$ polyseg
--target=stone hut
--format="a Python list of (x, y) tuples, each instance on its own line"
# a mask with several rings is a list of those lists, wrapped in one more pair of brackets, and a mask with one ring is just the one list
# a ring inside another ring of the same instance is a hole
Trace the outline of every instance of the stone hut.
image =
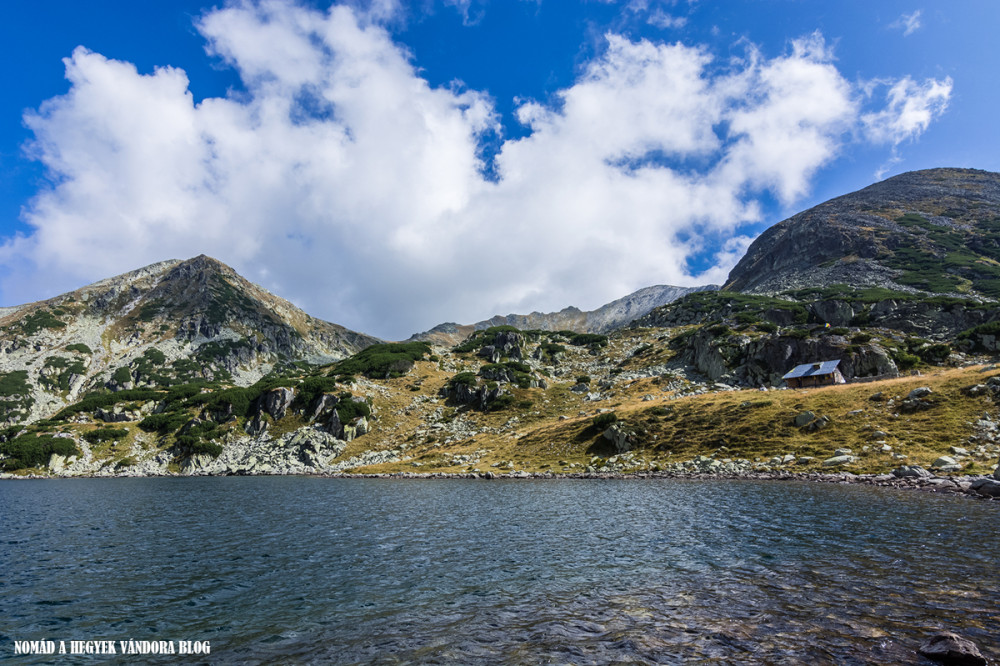
[(802, 388), (847, 383), (838, 367), (840, 360), (824, 361), (803, 364), (797, 366), (783, 376), (784, 380), (789, 388)]

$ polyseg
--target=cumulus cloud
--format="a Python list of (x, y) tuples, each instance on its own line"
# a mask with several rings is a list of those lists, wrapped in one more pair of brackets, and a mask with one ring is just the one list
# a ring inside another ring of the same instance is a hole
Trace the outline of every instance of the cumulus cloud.
[[(48, 101), (25, 119), (36, 137), (30, 149), (53, 179), (25, 211), (32, 233), (5, 240), (0, 258), (10, 271), (0, 284), (7, 303), (37, 298), (165, 258), (210, 254), (318, 316), (387, 338), (400, 338), (446, 320), (472, 322), (499, 313), (597, 306), (643, 286), (661, 283), (688, 285), (721, 280), (749, 242), (740, 227), (760, 220), (759, 197), (772, 195), (789, 204), (807, 192), (811, 176), (858, 134), (880, 141), (917, 136), (942, 108), (938, 89), (906, 80), (891, 85), (885, 110), (861, 111), (867, 100), (836, 69), (829, 48), (818, 33), (795, 41), (784, 55), (768, 59), (751, 48), (742, 60), (719, 64), (705, 48), (606, 35), (607, 49), (550, 103), (522, 102), (516, 115), (529, 131), (521, 138), (502, 140), (495, 154), (483, 158), (483, 143), (501, 131), (492, 99), (477, 90), (431, 87), (374, 16), (342, 5), (321, 12), (271, 0), (230, 5), (205, 15), (198, 26), (213, 53), (238, 71), (246, 91), (194, 103), (184, 71), (168, 67), (140, 75), (133, 66), (80, 48), (65, 62), (70, 92)], [(709, 253), (717, 264), (704, 274), (692, 274), (688, 260)]]
[(867, 113), (862, 116), (862, 122), (870, 139), (877, 142), (897, 145), (905, 141), (915, 139), (927, 129), (934, 118), (944, 113), (949, 102), (953, 86), (953, 80), (948, 76), (943, 80), (928, 79), (920, 83), (907, 76), (895, 82), (881, 82), (888, 86), (886, 107), (878, 112)]
[(922, 27), (921, 16), (923, 11), (918, 9), (911, 13), (902, 15), (894, 22), (890, 26), (890, 27), (902, 30), (904, 36), (908, 36), (912, 34)]

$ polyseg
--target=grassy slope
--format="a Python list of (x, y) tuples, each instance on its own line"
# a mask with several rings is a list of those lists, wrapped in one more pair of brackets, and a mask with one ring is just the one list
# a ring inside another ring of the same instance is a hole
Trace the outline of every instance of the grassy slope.
[[(725, 445), (724, 457), (768, 460), (772, 456), (790, 454), (816, 458), (811, 464), (793, 466), (797, 470), (815, 469), (839, 447), (851, 448), (861, 459), (847, 469), (857, 472), (885, 472), (905, 463), (929, 466), (937, 457), (947, 454), (950, 446), (968, 446), (967, 441), (980, 414), (994, 407), (987, 398), (964, 396), (959, 389), (982, 382), (999, 372), (986, 365), (966, 368), (925, 368), (923, 375), (882, 381), (803, 390), (760, 391), (756, 390), (725, 391), (677, 398), (651, 377), (622, 383), (612, 389), (610, 399), (589, 403), (567, 389), (573, 381), (552, 381), (549, 389), (513, 390), (517, 399), (534, 401), (528, 412), (507, 411), (488, 414), (458, 410), (479, 429), (500, 428), (514, 415), (518, 423), (506, 433), (487, 432), (449, 443), (413, 434), (430, 412), (427, 408), (402, 412), (415, 394), (406, 389), (417, 377), (422, 383), (421, 393), (432, 395), (452, 375), (425, 361), (409, 377), (384, 382), (390, 397), (374, 399), (379, 418), (371, 434), (352, 444), (352, 449), (397, 447), (404, 432), (412, 445), (412, 460), (356, 469), (360, 472), (460, 472), (472, 469), (487, 471), (493, 464), (512, 460), (514, 469), (530, 471), (572, 471), (566, 463), (588, 464), (595, 455), (606, 457), (613, 453), (590, 422), (599, 409), (611, 409), (641, 436), (638, 456), (648, 467), (714, 453)], [(933, 408), (911, 414), (899, 413), (898, 404), (914, 387), (931, 387)], [(825, 429), (810, 433), (793, 425), (794, 415), (806, 410), (832, 418)], [(878, 452), (871, 433), (880, 430), (888, 434), (886, 441), (895, 452), (909, 457), (903, 462), (889, 454)], [(451, 464), (452, 457), (487, 450), (475, 464)], [(974, 462), (969, 472), (986, 472), (996, 460)], [(651, 330), (639, 339), (652, 342), (662, 331)], [(667, 355), (660, 345), (653, 353), (658, 362)], [(453, 406), (444, 408), (444, 422), (457, 411)], [(870, 399), (877, 391), (884, 394), (882, 402)], [(612, 345), (624, 346), (621, 337)]]
[[(887, 472), (903, 463), (873, 443), (872, 432), (882, 430), (893, 452), (908, 456), (905, 463), (928, 466), (951, 446), (965, 446), (981, 413), (996, 409), (986, 397), (968, 397), (960, 390), (1000, 373), (992, 365), (961, 368), (923, 368), (924, 375), (877, 382), (801, 390), (760, 391), (756, 390), (722, 391), (684, 397), (676, 392), (686, 382), (657, 377), (626, 380), (620, 373), (660, 365), (673, 356), (666, 340), (683, 329), (628, 330), (612, 336), (609, 345), (594, 357), (586, 348), (567, 346), (567, 353), (554, 367), (546, 389), (510, 389), (518, 406), (496, 412), (483, 413), (438, 397), (446, 382), (459, 371), (476, 371), (485, 361), (472, 354), (455, 354), (436, 348), (440, 361), (420, 360), (406, 376), (383, 380), (359, 379), (352, 392), (372, 398), (371, 432), (349, 443), (338, 462), (370, 450), (407, 448), (399, 462), (353, 469), (361, 473), (394, 472), (539, 471), (580, 472), (598, 456), (597, 464), (614, 453), (591, 421), (598, 412), (612, 410), (638, 435), (639, 445), (634, 455), (639, 471), (718, 452), (718, 458), (768, 459), (786, 454), (814, 457), (813, 463), (790, 466), (796, 471), (814, 470), (839, 447), (851, 448), (861, 459), (846, 469), (856, 472)], [(135, 424), (63, 423), (57, 429), (81, 434), (96, 427), (129, 428), (129, 436), (116, 445), (106, 441), (90, 446), (96, 458), (114, 460), (130, 458), (132, 441), (149, 450), (169, 446), (170, 441), (140, 431)], [(910, 414), (899, 413), (897, 405), (912, 389), (923, 385), (932, 389), (931, 409)], [(825, 429), (810, 433), (791, 424), (795, 415), (807, 409), (832, 420)], [(591, 390), (600, 390), (605, 399), (592, 402), (569, 390), (582, 373), (592, 376)], [(272, 426), (272, 435), (306, 425), (300, 415), (291, 414)], [(988, 472), (996, 461), (992, 458), (966, 461), (968, 472)], [(238, 423), (228, 423), (220, 431), (242, 432)], [(884, 394), (882, 402), (870, 399), (877, 391)], [(605, 379), (614, 382), (610, 388), (598, 388)], [(135, 409), (139, 402), (122, 406)]]

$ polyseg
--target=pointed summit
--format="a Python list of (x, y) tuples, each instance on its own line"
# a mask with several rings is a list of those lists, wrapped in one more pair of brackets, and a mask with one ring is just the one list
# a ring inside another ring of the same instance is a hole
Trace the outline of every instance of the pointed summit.
[[(47, 300), (0, 311), (0, 377), (22, 372), (30, 391), (15, 412), (37, 418), (46, 416), (89, 390), (105, 387), (115, 390), (140, 386), (161, 386), (202, 379), (249, 384), (273, 369), (297, 361), (327, 363), (347, 357), (380, 340), (312, 317), (289, 302), (244, 279), (229, 266), (204, 254), (191, 259), (159, 262)], [(0, 407), (0, 422), (15, 417)]]

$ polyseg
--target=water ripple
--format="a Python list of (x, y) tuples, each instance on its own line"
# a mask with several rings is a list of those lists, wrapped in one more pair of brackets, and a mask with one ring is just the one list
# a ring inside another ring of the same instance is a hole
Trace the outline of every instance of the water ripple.
[(825, 664), (917, 663), (915, 649), (928, 634), (945, 627), (968, 635), (992, 658), (1000, 658), (1000, 617), (991, 594), (1000, 568), (996, 555), (1000, 515), (993, 506), (968, 500), (855, 486), (673, 480), (509, 482), (239, 478), (62, 480), (0, 484), (0, 650), (11, 650), (11, 639), (209, 640), (212, 663), (514, 663), (535, 664), (810, 663)]

